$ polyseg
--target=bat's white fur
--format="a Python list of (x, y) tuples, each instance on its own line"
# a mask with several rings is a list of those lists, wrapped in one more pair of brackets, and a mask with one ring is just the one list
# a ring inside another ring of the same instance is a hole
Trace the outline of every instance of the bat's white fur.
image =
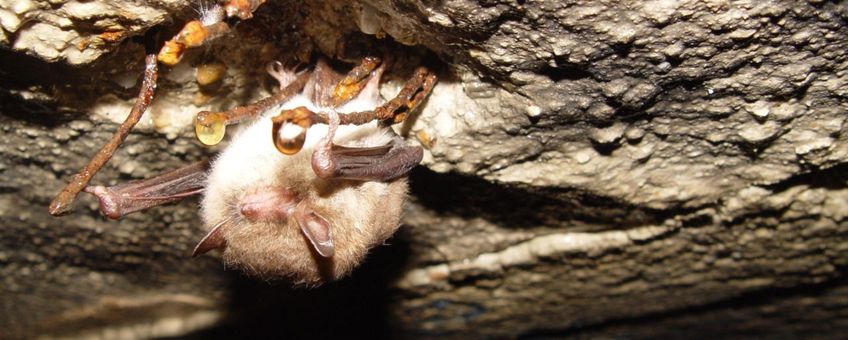
[[(295, 282), (310, 285), (342, 277), (360, 263), (370, 248), (385, 241), (398, 227), (403, 203), (407, 190), (407, 181), (402, 178), (391, 182), (324, 180), (317, 177), (311, 167), (311, 157), (314, 145), (327, 134), (327, 126), (322, 124), (312, 126), (308, 131), (304, 149), (292, 156), (286, 156), (277, 151), (273, 145), (271, 117), (281, 110), (305, 106), (315, 112), (327, 112), (327, 108), (316, 107), (305, 95), (297, 95), (279, 107), (271, 110), (235, 134), (229, 145), (213, 163), (202, 203), (202, 217), (208, 229), (222, 221), (228, 221), (222, 230), (227, 245), (223, 253), (223, 259), (228, 266), (236, 267), (263, 278), (288, 278)], [(308, 200), (312, 209), (328, 220), (332, 227), (335, 255), (328, 259), (321, 258), (312, 248), (293, 218), (277, 223), (251, 223), (239, 214), (239, 202), (246, 194), (270, 187), (284, 187), (298, 194), (300, 199)], [(373, 122), (362, 126), (342, 125), (337, 131), (334, 142), (346, 146), (377, 146), (386, 144), (392, 139), (393, 133)], [(338, 112), (349, 112), (371, 110), (377, 105), (376, 95), (366, 93), (339, 108)]]

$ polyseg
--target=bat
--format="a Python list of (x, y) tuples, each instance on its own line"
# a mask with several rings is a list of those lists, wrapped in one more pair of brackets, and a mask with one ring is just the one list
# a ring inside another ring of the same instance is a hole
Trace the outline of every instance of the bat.
[(233, 136), (225, 150), (211, 162), (201, 162), (148, 179), (111, 187), (89, 186), (84, 191), (99, 197), (102, 214), (114, 219), (156, 205), (171, 202), (202, 192), (201, 215), (208, 232), (195, 247), (192, 256), (198, 256), (213, 250), (219, 250), (225, 265), (264, 279), (286, 279), (296, 284), (315, 285), (344, 277), (363, 261), (369, 249), (386, 241), (398, 228), (408, 188), (406, 175), (423, 157), (422, 147), (409, 145), (389, 128), (390, 124), (400, 122), (426, 98), (436, 81), (436, 76), (423, 67), (418, 68), (396, 97), (380, 106), (379, 84), (386, 66), (380, 58), (367, 57), (343, 77), (321, 57), (311, 72), (288, 69), (278, 63), (268, 66), (269, 73), (280, 82), (280, 89), (269, 98), (224, 112), (202, 112), (197, 115), (195, 130), (199, 140), (205, 144), (215, 144), (222, 140), (228, 125), (245, 122)]

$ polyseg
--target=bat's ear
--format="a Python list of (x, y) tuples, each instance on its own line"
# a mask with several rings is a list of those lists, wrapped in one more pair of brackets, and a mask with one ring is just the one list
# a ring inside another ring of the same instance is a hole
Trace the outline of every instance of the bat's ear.
[(222, 232), (222, 228), (225, 223), (218, 223), (196, 246), (192, 254), (192, 257), (196, 257), (200, 255), (204, 254), (214, 249), (219, 249), (223, 250), (226, 246), (226, 241), (223, 236)]
[(328, 258), (334, 256), (334, 245), (332, 237), (332, 231), (330, 223), (323, 217), (308, 207), (305, 202), (302, 202), (296, 207), (294, 215), (301, 230), (310, 242), (316, 251), (323, 257)]

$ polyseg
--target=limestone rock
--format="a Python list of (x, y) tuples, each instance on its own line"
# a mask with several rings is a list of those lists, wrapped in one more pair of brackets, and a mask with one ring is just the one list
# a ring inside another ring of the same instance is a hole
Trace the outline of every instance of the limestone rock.
[[(685, 337), (693, 328), (714, 336), (752, 335), (833, 337), (846, 332), (845, 269), (848, 264), (848, 144), (844, 114), (848, 95), (848, 5), (836, 1), (648, 1), (638, 4), (589, 1), (326, 1), (269, 1), (225, 39), (189, 52), (183, 64), (163, 71), (156, 99), (145, 119), (95, 181), (108, 184), (145, 177), (214, 154), (194, 140), (190, 126), (196, 111), (228, 108), (266, 96), (274, 87), (263, 66), (273, 60), (304, 61), (319, 53), (349, 62), (365, 51), (391, 51), (396, 61), (382, 88), (383, 97), (393, 97), (414, 66), (427, 65), (441, 78), (421, 112), (397, 130), (430, 141), (422, 167), (413, 171), (411, 199), (401, 232), (346, 281), (307, 291), (253, 281), (224, 270), (214, 257), (187, 259), (202, 232), (194, 201), (152, 209), (115, 223), (97, 215), (92, 198), (81, 198), (75, 214), (58, 220), (45, 214), (49, 200), (126, 116), (136, 91), (143, 47), (132, 38), (155, 31), (172, 32), (194, 14), (188, 1), (17, 1), (0, 3), (2, 99), (0, 106), (0, 293), (1, 335), (164, 337), (194, 332), (202, 336), (242, 334), (304, 336), (372, 333), (461, 337), (584, 336)], [(196, 67), (209, 64), (221, 65), (223, 77), (211, 86), (197, 86)]]

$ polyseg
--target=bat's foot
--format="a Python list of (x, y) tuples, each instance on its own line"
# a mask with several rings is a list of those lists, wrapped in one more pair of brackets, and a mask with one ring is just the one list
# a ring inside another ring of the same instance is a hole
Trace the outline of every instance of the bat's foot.
[(296, 72), (297, 67), (290, 68), (286, 67), (279, 61), (275, 61), (270, 63), (266, 66), (266, 72), (272, 77), (278, 81), (280, 90), (284, 89), (296, 80), (299, 73)]

